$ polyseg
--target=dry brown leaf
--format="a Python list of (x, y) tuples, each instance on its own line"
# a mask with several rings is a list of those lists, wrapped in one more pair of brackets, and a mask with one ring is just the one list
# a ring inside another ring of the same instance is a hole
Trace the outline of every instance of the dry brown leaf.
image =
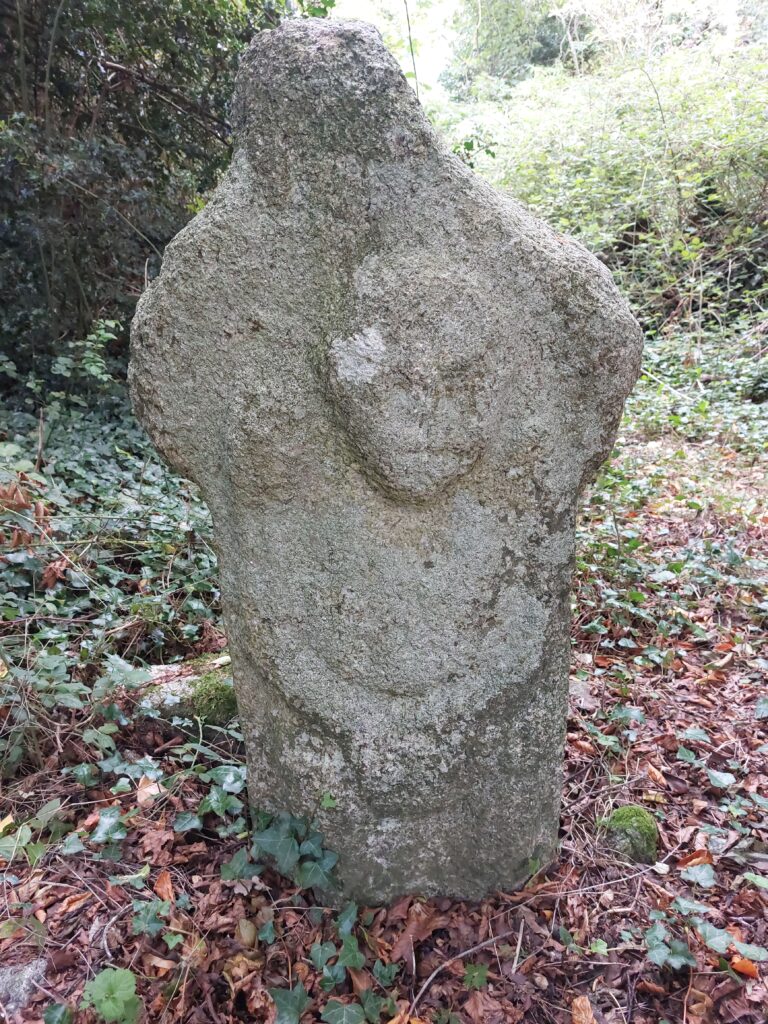
[(143, 957), (144, 964), (155, 968), (158, 972), (158, 976), (162, 977), (170, 971), (177, 969), (179, 965), (176, 961), (160, 957), (155, 954), (149, 953)]
[(242, 945), (248, 948), (252, 948), (256, 947), (258, 930), (255, 924), (246, 918), (240, 918), (237, 923), (235, 931), (235, 939)]
[(637, 990), (660, 996), (664, 995), (666, 991), (665, 987), (649, 979), (642, 979), (637, 986)]
[(352, 968), (348, 968), (348, 972), (352, 983), (354, 993), (359, 997), (362, 992), (372, 989), (372, 977), (368, 971)]
[(414, 946), (429, 937), (433, 931), (446, 926), (449, 922), (449, 918), (445, 915), (440, 914), (433, 908), (417, 901), (410, 909), (405, 928), (396, 941), (392, 948), (391, 957), (392, 961), (402, 960), (411, 961)]
[(502, 1024), (508, 1019), (502, 1004), (488, 993), (479, 989), (474, 989), (461, 1008), (474, 1024)]
[(0, 488), (0, 508), (13, 512), (18, 512), (24, 509), (31, 508), (32, 504), (28, 496), (16, 482), (13, 481)]
[(92, 893), (89, 891), (81, 894), (74, 894), (65, 898), (60, 905), (59, 909), (59, 913), (66, 914), (73, 912), (81, 907), (92, 898)]
[(157, 797), (163, 794), (164, 790), (157, 781), (151, 779), (146, 776), (142, 776), (138, 782), (136, 798), (139, 806), (145, 806), (152, 803)]
[(759, 971), (756, 964), (746, 958), (735, 956), (730, 960), (730, 966), (738, 973), (756, 980), (759, 976)]
[(394, 1017), (385, 1023), (388, 1024), (428, 1024), (430, 1023), (422, 1018), (408, 1016), (407, 1010), (403, 1010)]
[(596, 753), (595, 747), (587, 740), (576, 739), (571, 741), (572, 746), (573, 746), (582, 753), (592, 756)]
[(578, 996), (574, 999), (571, 1007), (572, 1017), (572, 1024), (597, 1024), (589, 998), (586, 995)]
[(262, 970), (265, 961), (263, 956), (243, 953), (239, 953), (224, 962), (221, 972), (233, 987), (237, 984), (255, 972)]
[(154, 890), (156, 894), (161, 900), (165, 900), (173, 903), (175, 900), (175, 894), (170, 872), (166, 869), (162, 869), (159, 874), (154, 885)]
[(642, 794), (642, 798), (644, 802), (664, 804), (668, 802), (666, 797), (660, 793), (647, 791)]
[(698, 849), (684, 856), (677, 861), (677, 867), (682, 869), (688, 867), (714, 863), (712, 856), (707, 849)]
[(171, 863), (171, 850), (166, 848), (172, 846), (176, 837), (174, 831), (154, 828), (141, 835), (141, 846), (144, 853), (152, 858), (156, 865), (162, 865)]
[(42, 585), (45, 590), (52, 589), (58, 581), (64, 578), (69, 563), (64, 557), (53, 561), (46, 565), (42, 572), (41, 581)]
[(305, 962), (295, 963), (293, 972), (297, 980), (306, 985), (310, 972), (310, 968)]

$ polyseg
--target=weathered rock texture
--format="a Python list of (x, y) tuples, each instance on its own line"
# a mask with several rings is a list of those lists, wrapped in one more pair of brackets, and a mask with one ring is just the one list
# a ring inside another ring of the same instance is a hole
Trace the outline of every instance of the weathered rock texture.
[(328, 790), (339, 804), (321, 818), (330, 848), (338, 851), (344, 892), (367, 901), (411, 890), (471, 897), (521, 881), (531, 860), (547, 861), (556, 845), (568, 668), (569, 592), (577, 496), (611, 448), (624, 400), (639, 372), (640, 332), (602, 264), (473, 174), (444, 148), (376, 31), (360, 22), (292, 21), (255, 38), (241, 66), (235, 103), (236, 147), (231, 168), (207, 206), (167, 249), (162, 272), (144, 296), (134, 321), (131, 378), (137, 412), (169, 463), (199, 484), (212, 511), (235, 680), (248, 744), (250, 796), (255, 805), (307, 813)]

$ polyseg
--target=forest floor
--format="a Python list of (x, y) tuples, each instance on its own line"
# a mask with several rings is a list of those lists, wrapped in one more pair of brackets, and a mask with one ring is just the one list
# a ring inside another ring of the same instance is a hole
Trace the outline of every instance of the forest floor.
[[(238, 1022), (355, 1024), (417, 1021), (438, 1024), (551, 1024), (765, 1023), (768, 1000), (768, 708), (765, 575), (768, 533), (761, 451), (765, 409), (746, 400), (732, 377), (727, 350), (691, 362), (673, 345), (654, 356), (629, 410), (613, 457), (584, 501), (575, 589), (571, 691), (560, 856), (518, 892), (498, 893), (478, 904), (405, 897), (388, 907), (327, 909), (296, 881), (256, 862), (248, 841), (241, 739), (236, 721), (216, 729), (188, 719), (163, 720), (141, 704), (147, 665), (173, 663), (224, 647), (206, 513), (190, 489), (164, 472), (131, 422), (61, 407), (43, 427), (41, 444), (32, 418), (13, 420), (5, 432), (3, 551), (8, 592), (0, 601), (0, 755), (5, 766), (0, 827), (0, 1012), (10, 1021), (223, 1024)], [(661, 836), (655, 863), (631, 863), (613, 849), (602, 821), (622, 804), (642, 805), (654, 815)]]

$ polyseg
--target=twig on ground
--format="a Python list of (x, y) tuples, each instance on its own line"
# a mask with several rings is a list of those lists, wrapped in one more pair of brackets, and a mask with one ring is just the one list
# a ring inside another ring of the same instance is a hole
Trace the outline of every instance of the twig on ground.
[(525, 920), (521, 919), (515, 954), (513, 962), (512, 973), (514, 974), (517, 970), (521, 949)]

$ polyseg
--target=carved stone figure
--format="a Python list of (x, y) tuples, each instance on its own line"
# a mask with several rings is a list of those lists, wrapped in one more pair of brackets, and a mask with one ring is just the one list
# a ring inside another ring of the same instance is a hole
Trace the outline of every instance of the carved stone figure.
[(167, 247), (162, 272), (141, 300), (133, 325), (131, 383), (137, 413), (170, 465), (198, 483), (213, 515), (227, 630), (248, 756), (250, 801), (259, 807), (311, 814), (322, 793), (332, 793), (338, 807), (319, 812), (345, 895), (375, 902), (408, 890), (471, 897), (514, 885), (553, 855), (557, 834), (569, 656), (569, 596), (578, 495), (611, 449), (625, 398), (639, 373), (641, 333), (604, 267), (578, 244), (560, 235), (478, 177), (445, 148), (374, 28), (358, 22), (293, 20), (256, 36), (242, 62), (234, 106), (236, 145), (230, 169), (203, 211)]

